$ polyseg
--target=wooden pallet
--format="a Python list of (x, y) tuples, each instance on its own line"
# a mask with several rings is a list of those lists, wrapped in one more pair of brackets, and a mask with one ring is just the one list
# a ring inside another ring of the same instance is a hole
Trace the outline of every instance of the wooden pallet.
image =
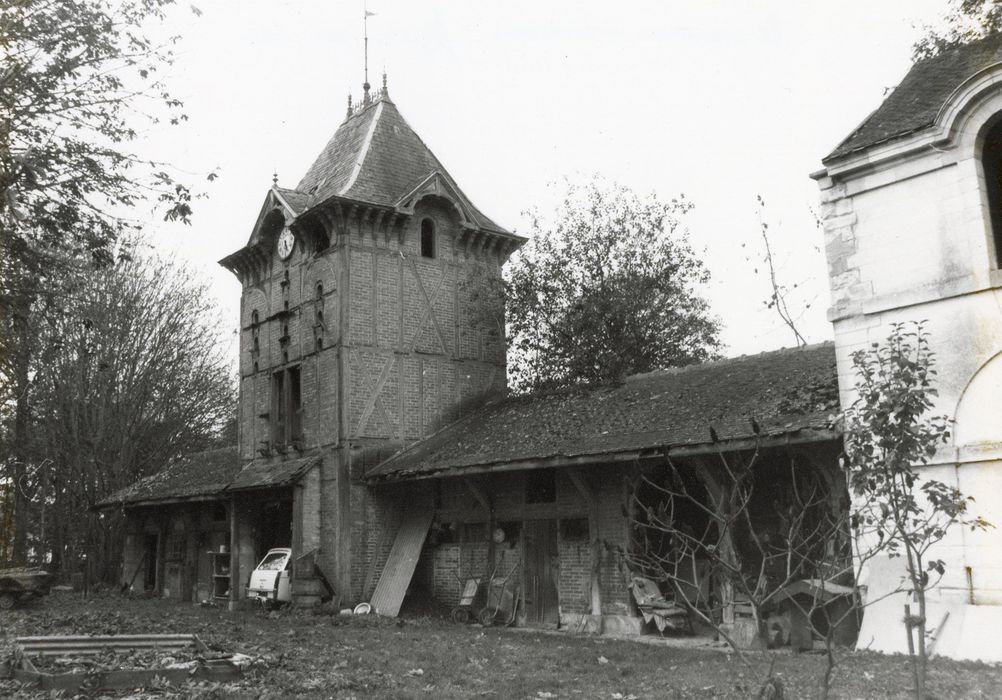
[(7, 676), (40, 690), (83, 691), (88, 692), (143, 687), (158, 679), (174, 684), (182, 684), (192, 680), (223, 682), (235, 680), (241, 676), (241, 668), (228, 658), (198, 659), (193, 666), (180, 668), (136, 669), (114, 669), (52, 673), (39, 670), (32, 662), (32, 658), (97, 654), (110, 649), (124, 651), (143, 649), (154, 649), (168, 652), (193, 647), (200, 652), (208, 652), (207, 648), (196, 635), (109, 635), (105, 636), (68, 636), (22, 637), (14, 639), (22, 651), (20, 663), (8, 670)]

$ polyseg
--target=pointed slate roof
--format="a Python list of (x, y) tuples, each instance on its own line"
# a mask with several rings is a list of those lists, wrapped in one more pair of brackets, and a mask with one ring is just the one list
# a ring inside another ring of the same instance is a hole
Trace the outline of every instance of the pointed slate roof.
[(509, 233), (473, 206), (433, 153), (409, 125), (385, 92), (379, 91), (369, 104), (356, 111), (341, 124), (294, 190), (306, 197), (308, 209), (334, 196), (371, 204), (394, 207), (434, 172), (446, 179), (475, 219), (474, 223), (481, 228), (505, 234)]
[(933, 125), (937, 114), (954, 91), (967, 79), (989, 66), (1002, 62), (1002, 33), (995, 33), (975, 42), (947, 50), (938, 55), (915, 63), (897, 87), (890, 93), (879, 107), (872, 113), (824, 159), (824, 163), (924, 129)]
[(576, 386), (561, 390), (511, 397), (488, 404), (377, 465), (365, 474), (369, 480), (404, 480), (476, 471), (533, 468), (549, 464), (613, 461), (617, 455), (678, 448), (710, 453), (716, 449), (716, 442), (748, 440), (758, 437), (807, 442), (836, 439), (831, 417), (840, 410), (834, 344), (830, 342), (631, 376), (619, 385)]

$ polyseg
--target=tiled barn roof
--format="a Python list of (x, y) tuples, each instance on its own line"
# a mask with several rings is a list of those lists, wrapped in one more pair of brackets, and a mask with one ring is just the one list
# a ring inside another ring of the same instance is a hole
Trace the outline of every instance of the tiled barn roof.
[(131, 506), (186, 500), (224, 498), (229, 491), (286, 486), (295, 482), (314, 466), (320, 463), (321, 457), (317, 456), (285, 460), (274, 458), (254, 460), (242, 466), (236, 447), (229, 447), (187, 455), (171, 463), (162, 472), (143, 478), (103, 499), (95, 505), (98, 509), (124, 505)]
[(278, 461), (271, 459), (258, 459), (246, 465), (227, 487), (228, 491), (258, 488), (284, 486), (295, 482), (311, 468), (320, 463), (322, 457), (314, 456), (299, 459)]
[(101, 500), (96, 506), (100, 508), (121, 505), (134, 505), (167, 501), (212, 497), (220, 494), (239, 472), (241, 464), (236, 447), (227, 447), (190, 454), (172, 462), (161, 472), (141, 479)]
[(501, 233), (509, 233), (475, 208), (431, 151), (403, 118), (393, 102), (380, 92), (371, 103), (353, 114), (342, 123), (294, 190), (307, 198), (307, 209), (334, 196), (366, 203), (392, 207), (432, 174), (438, 172), (454, 187), (480, 228)]
[(1002, 60), (1002, 33), (996, 33), (975, 42), (946, 51), (936, 56), (915, 63), (901, 82), (876, 110), (822, 161), (826, 163), (861, 150), (914, 133), (933, 125), (936, 115), (954, 90), (979, 71)]
[(487, 405), (367, 471), (371, 481), (415, 478), (470, 468), (488, 468), (527, 462), (592, 459), (600, 462), (603, 456), (669, 447), (713, 446), (712, 430), (720, 441), (754, 438), (753, 419), (762, 436), (787, 436), (804, 431), (816, 431), (829, 440), (831, 418), (839, 409), (834, 345), (826, 343), (798, 349), (789, 349), (629, 377), (622, 384), (576, 387), (553, 392), (511, 397)]

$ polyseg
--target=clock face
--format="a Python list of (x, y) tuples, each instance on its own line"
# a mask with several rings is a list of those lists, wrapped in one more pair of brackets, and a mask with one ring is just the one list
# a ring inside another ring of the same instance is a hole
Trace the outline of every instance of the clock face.
[(295, 238), (290, 229), (285, 227), (278, 238), (277, 249), (278, 253), (281, 259), (287, 259), (291, 254), (293, 250), (295, 242)]

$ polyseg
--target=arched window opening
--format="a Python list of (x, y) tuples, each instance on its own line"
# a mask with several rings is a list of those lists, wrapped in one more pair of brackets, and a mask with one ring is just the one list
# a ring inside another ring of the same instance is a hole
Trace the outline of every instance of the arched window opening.
[(427, 258), (435, 258), (435, 231), (434, 222), (430, 219), (426, 218), (421, 221), (421, 256)]
[(322, 309), (318, 309), (316, 313), (316, 324), (321, 327), (324, 323), (324, 313)]
[(251, 321), (252, 325), (257, 326), (259, 323), (259, 315), (257, 310), (253, 310), (251, 316)]
[(316, 299), (319, 303), (323, 301), (324, 288), (322, 282), (316, 282)]
[(1002, 267), (1002, 119), (998, 119), (985, 136), (981, 155), (987, 192), (994, 249), (993, 265), (997, 269)]

